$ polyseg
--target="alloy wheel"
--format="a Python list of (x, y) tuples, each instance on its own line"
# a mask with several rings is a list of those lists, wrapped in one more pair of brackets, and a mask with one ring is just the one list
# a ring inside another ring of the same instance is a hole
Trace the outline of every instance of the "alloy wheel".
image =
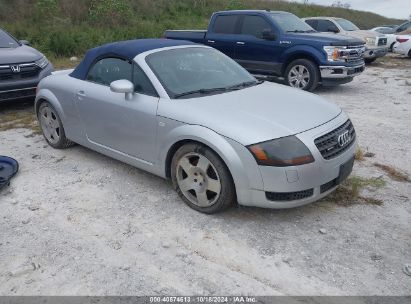
[(192, 203), (200, 207), (207, 207), (212, 205), (217, 201), (220, 196), (221, 190), (221, 181), (217, 171), (213, 164), (203, 155), (193, 152), (185, 154), (179, 161), (178, 160), (176, 173), (177, 183), (184, 196)]
[(301, 65), (297, 65), (293, 67), (292, 67), (288, 75), (288, 81), (290, 86), (293, 87), (297, 88), (302, 89), (306, 88), (309, 83), (310, 79), (310, 74), (308, 70), (305, 66)]

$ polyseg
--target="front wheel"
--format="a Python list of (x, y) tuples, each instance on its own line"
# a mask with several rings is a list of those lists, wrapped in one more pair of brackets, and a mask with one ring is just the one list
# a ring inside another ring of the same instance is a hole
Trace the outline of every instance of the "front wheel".
[(306, 59), (298, 59), (291, 62), (287, 67), (285, 73), (285, 78), (286, 82), (289, 86), (308, 91), (313, 91), (318, 85), (320, 79), (320, 75), (319, 70), (317, 66), (313, 61)]
[(231, 176), (227, 167), (217, 154), (209, 148), (200, 144), (192, 143), (183, 146), (177, 150), (173, 157), (171, 167), (171, 175), (174, 188), (185, 203), (190, 207), (200, 212), (209, 214), (223, 211), (235, 203), (235, 187)]

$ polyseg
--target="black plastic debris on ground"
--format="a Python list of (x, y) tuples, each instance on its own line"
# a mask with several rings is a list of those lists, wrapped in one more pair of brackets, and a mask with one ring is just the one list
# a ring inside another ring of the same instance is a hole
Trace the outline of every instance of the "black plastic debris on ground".
[(10, 180), (18, 171), (19, 167), (18, 163), (15, 159), (5, 156), (0, 156), (0, 190), (10, 184)]

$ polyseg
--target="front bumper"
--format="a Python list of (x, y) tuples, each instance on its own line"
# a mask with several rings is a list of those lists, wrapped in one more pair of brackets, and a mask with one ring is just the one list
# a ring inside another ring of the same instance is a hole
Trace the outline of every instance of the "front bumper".
[(50, 62), (45, 68), (41, 70), (37, 76), (32, 78), (23, 79), (4, 81), (0, 81), (0, 102), (20, 99), (24, 98), (28, 98), (35, 97), (36, 93), (36, 88), (39, 82), (45, 77), (49, 76), (54, 70), (53, 66)]
[[(316, 162), (300, 166), (280, 167), (258, 166), (254, 160), (254, 165), (260, 171), (262, 184), (260, 186), (249, 189), (237, 189), (238, 199), (238, 203), (242, 205), (281, 209), (295, 207), (307, 204), (318, 200), (326, 196), (336, 189), (338, 185), (342, 180), (339, 181), (341, 166), (345, 164), (350, 164), (354, 156), (356, 147), (356, 141), (353, 142), (350, 147), (341, 154), (334, 158), (328, 160), (324, 159), (314, 142), (315, 139), (334, 130), (346, 122), (348, 118), (343, 112), (338, 117), (316, 128), (296, 135), (310, 150)], [(255, 168), (244, 168), (250, 172), (255, 171)]]
[(370, 59), (382, 57), (386, 55), (388, 51), (388, 48), (386, 47), (381, 47), (377, 48), (366, 48), (365, 52), (364, 53), (364, 58), (366, 59)]
[(360, 74), (364, 71), (365, 67), (364, 63), (354, 66), (319, 66), (321, 75), (322, 80), (323, 79), (337, 79), (351, 78)]

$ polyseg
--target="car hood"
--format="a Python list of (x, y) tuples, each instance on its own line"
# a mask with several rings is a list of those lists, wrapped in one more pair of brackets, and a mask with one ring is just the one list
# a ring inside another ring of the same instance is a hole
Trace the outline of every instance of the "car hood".
[(23, 45), (16, 48), (0, 48), (0, 65), (8, 64), (23, 63), (32, 62), (41, 58), (42, 54), (38, 51), (31, 47), (24, 45)]
[(385, 36), (385, 35), (374, 31), (364, 30), (359, 30), (355, 31), (347, 31), (342, 34), (347, 37), (349, 36), (356, 37), (362, 39), (364, 39), (368, 37), (378, 37), (380, 38)]
[(169, 100), (161, 99), (158, 110), (158, 115), (185, 123), (204, 126), (222, 135), (230, 138), (242, 144), (247, 145), (295, 134), (314, 128), (331, 120), (341, 113), (341, 109), (335, 105), (327, 102), (316, 95), (282, 85), (265, 82), (261, 84), (245, 89), (221, 94), (197, 98)]
[(344, 35), (339, 35), (332, 33), (328, 33), (317, 32), (313, 33), (302, 33), (288, 34), (286, 36), (294, 39), (299, 42), (303, 42), (312, 43), (313, 40), (321, 42), (325, 45), (338, 46), (345, 46), (360, 45), (364, 43), (361, 39)]

